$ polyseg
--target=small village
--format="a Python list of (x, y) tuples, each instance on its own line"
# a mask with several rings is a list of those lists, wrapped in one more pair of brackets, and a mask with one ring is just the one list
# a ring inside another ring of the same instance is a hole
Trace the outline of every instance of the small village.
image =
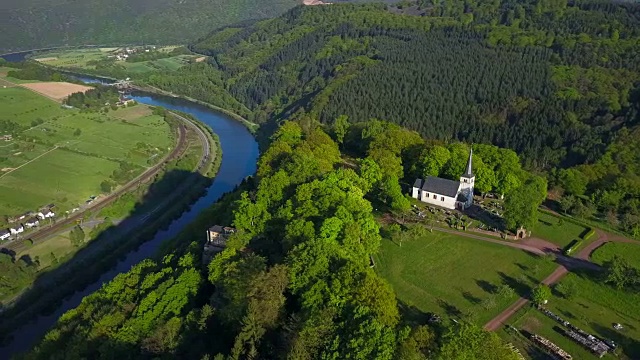
[(49, 204), (40, 208), (36, 211), (28, 211), (20, 215), (11, 217), (8, 218), (9, 227), (5, 229), (0, 229), (0, 241), (8, 240), (12, 238), (16, 238), (27, 230), (40, 226), (42, 220), (53, 219), (56, 215), (53, 209), (55, 208), (55, 204)]
[(147, 47), (125, 47), (114, 51), (112, 55), (108, 55), (107, 58), (111, 59), (115, 59), (118, 61), (125, 61), (132, 55), (143, 52), (148, 53), (156, 50), (156, 46), (149, 46)]

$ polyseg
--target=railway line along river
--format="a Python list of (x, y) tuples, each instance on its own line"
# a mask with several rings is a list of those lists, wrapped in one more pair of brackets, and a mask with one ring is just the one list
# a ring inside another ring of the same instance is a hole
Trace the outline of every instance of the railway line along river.
[(73, 294), (61, 302), (57, 309), (48, 315), (41, 315), (15, 329), (10, 340), (0, 348), (0, 359), (7, 359), (16, 354), (30, 349), (55, 323), (63, 313), (78, 306), (84, 297), (99, 289), (103, 284), (109, 281), (119, 274), (127, 271), (134, 265), (146, 258), (153, 256), (162, 242), (175, 236), (204, 210), (216, 201), (225, 193), (231, 191), (247, 177), (255, 173), (257, 159), (259, 155), (258, 145), (255, 139), (245, 126), (225, 115), (204, 106), (186, 100), (153, 94), (143, 93), (133, 93), (132, 98), (138, 102), (150, 105), (157, 106), (190, 114), (211, 128), (219, 137), (223, 155), (221, 166), (217, 175), (203, 196), (198, 199), (192, 206), (179, 217), (171, 222), (166, 229), (158, 231), (152, 239), (142, 244), (136, 249), (128, 253), (111, 269), (101, 274), (98, 280)]

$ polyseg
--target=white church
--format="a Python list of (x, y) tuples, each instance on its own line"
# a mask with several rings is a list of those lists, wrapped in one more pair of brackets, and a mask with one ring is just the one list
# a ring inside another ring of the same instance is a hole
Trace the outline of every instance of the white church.
[(465, 172), (458, 181), (429, 176), (425, 180), (418, 178), (415, 182), (412, 189), (412, 197), (426, 203), (449, 209), (455, 209), (464, 210), (470, 207), (473, 203), (473, 198), (475, 177), (472, 171), (472, 149), (469, 156)]

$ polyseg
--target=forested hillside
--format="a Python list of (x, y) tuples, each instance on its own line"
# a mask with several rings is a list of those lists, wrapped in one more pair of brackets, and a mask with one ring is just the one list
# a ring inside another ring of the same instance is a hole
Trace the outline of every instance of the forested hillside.
[[(320, 128), (312, 124), (285, 122), (272, 138), (272, 144), (261, 157), (256, 177), (212, 207), (189, 232), (184, 233), (160, 261), (145, 260), (84, 299), (79, 307), (66, 313), (26, 359), (128, 359), (151, 358), (217, 359), (442, 359), (514, 360), (520, 358), (493, 333), (485, 332), (462, 316), (457, 323), (446, 321), (430, 326), (425, 325), (425, 315), (406, 311), (397, 302), (393, 289), (370, 268), (370, 256), (378, 251), (381, 238), (372, 200), (378, 207), (407, 210), (409, 203), (402, 193), (398, 179), (427, 167), (432, 171), (458, 171), (458, 161), (448, 161), (442, 169), (414, 156), (414, 152), (435, 151), (416, 134), (389, 123), (377, 122), (334, 128), (332, 132), (338, 144)], [(206, 266), (201, 261), (204, 228), (214, 223), (234, 225), (238, 232), (227, 241), (227, 247)], [(519, 169), (519, 160), (512, 152), (486, 146), (476, 148), (484, 157), (482, 168), (492, 172), (497, 163), (516, 176), (516, 181), (537, 179)], [(362, 156), (352, 164), (343, 163), (338, 143), (350, 152)], [(469, 150), (462, 143), (451, 149), (456, 153)], [(401, 163), (410, 164), (413, 158), (413, 170), (404, 171)]]
[(2, 36), (0, 43), (0, 53), (15, 50), (68, 45), (94, 44), (105, 45), (182, 43), (194, 40), (208, 33), (214, 28), (244, 20), (265, 18), (276, 16), (301, 2), (296, 0), (266, 0), (262, 1), (244, 0), (152, 0), (92, 0), (80, 1), (58, 0), (29, 0), (25, 1), (7, 0), (0, 3), (0, 32)]
[(627, 164), (638, 159), (612, 155), (618, 152), (632, 154), (630, 147), (637, 140), (640, 94), (640, 4), (627, 2), (542, 0), (518, 1), (482, 1), (406, 2), (400, 5), (338, 5), (295, 8), (278, 18), (220, 29), (191, 46), (192, 50), (210, 56), (209, 63), (184, 67), (174, 74), (153, 75), (148, 80), (151, 84), (229, 108), (259, 123), (276, 123), (281, 119), (309, 116), (329, 124), (342, 115), (355, 122), (377, 118), (398, 123), (430, 139), (488, 143), (512, 149), (521, 155), (527, 168), (548, 172), (555, 197), (564, 199), (566, 211), (582, 218), (596, 217), (640, 236), (640, 174)]

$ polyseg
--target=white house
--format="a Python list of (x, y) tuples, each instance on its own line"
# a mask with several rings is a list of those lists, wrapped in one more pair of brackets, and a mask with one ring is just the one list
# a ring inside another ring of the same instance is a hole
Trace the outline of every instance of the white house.
[(219, 225), (214, 225), (208, 229), (207, 234), (207, 245), (222, 248), (226, 247), (226, 242), (229, 236), (235, 233), (235, 228), (229, 227), (223, 227)]
[(24, 227), (21, 225), (17, 225), (10, 228), (9, 227), (10, 232), (12, 235), (16, 235), (20, 233), (24, 232)]
[(8, 239), (11, 235), (11, 232), (9, 230), (5, 229), (0, 229), (0, 240), (4, 240)]
[(51, 218), (55, 216), (55, 212), (54, 214), (51, 210), (43, 210), (39, 212), (38, 211), (37, 216), (41, 219)]
[(418, 178), (413, 185), (411, 194), (413, 198), (420, 200), (426, 203), (450, 209), (458, 209), (463, 210), (469, 208), (473, 203), (473, 196), (475, 177), (472, 171), (472, 151), (471, 149), (465, 173), (461, 176), (459, 181), (455, 181), (436, 177), (429, 176), (425, 180)]
[(33, 217), (25, 221), (24, 224), (27, 228), (31, 228), (39, 225), (39, 221), (37, 217)]

